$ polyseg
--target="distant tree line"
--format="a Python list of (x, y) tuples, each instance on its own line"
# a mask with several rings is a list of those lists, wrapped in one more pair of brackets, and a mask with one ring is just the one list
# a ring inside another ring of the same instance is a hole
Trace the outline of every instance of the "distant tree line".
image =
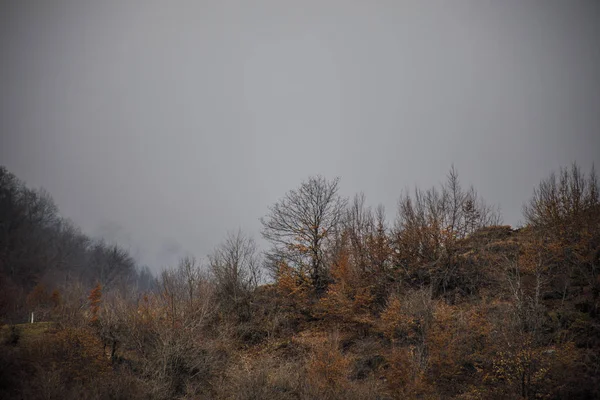
[(0, 314), (11, 319), (24, 317), (23, 306), (27, 295), (37, 286), (50, 292), (56, 289), (62, 290), (76, 284), (81, 284), (88, 288), (98, 283), (107, 289), (115, 287), (137, 287), (143, 290), (149, 289), (153, 283), (153, 276), (147, 267), (140, 267), (126, 250), (116, 244), (109, 244), (100, 239), (93, 239), (88, 236), (67, 219), (61, 217), (52, 198), (45, 190), (28, 188), (25, 184), (4, 167), (0, 166)]

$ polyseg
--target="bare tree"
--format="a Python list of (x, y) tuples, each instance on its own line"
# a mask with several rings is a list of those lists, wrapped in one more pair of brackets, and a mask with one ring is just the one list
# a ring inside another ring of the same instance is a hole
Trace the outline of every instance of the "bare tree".
[(247, 236), (240, 230), (234, 233), (228, 233), (223, 243), (219, 245), (209, 257), (209, 261), (210, 269), (216, 281), (218, 295), (236, 304), (251, 291), (257, 287), (261, 280), (261, 272), (260, 259), (255, 241), (251, 237)]
[(400, 198), (398, 217), (396, 224), (396, 232), (401, 234), (405, 233), (420, 236), (417, 240), (421, 249), (426, 250), (430, 245), (435, 249), (444, 244), (444, 238), (457, 239), (463, 238), (483, 227), (501, 224), (501, 219), (499, 211), (486, 203), (472, 186), (466, 191), (461, 186), (456, 169), (452, 166), (445, 184), (441, 185), (440, 189), (433, 187), (425, 191), (416, 188), (413, 197), (407, 192)]
[(215, 309), (214, 302), (213, 286), (199, 265), (190, 256), (181, 260), (177, 268), (171, 268), (163, 271), (158, 280), (158, 295), (153, 302), (152, 298), (145, 300), (146, 304), (139, 308), (141, 317), (135, 317), (133, 321), (142, 320), (131, 332), (131, 342), (144, 356), (142, 363), (142, 371), (154, 382), (153, 389), (160, 394), (159, 398), (171, 398), (183, 393), (187, 385), (207, 379), (212, 364), (210, 347), (206, 348), (208, 340), (205, 334), (208, 324)]
[(581, 223), (592, 222), (600, 215), (600, 197), (597, 178), (593, 165), (588, 177), (575, 162), (570, 169), (565, 168), (561, 169), (558, 177), (553, 172), (547, 179), (543, 180), (535, 190), (531, 199), (524, 207), (524, 215), (528, 223), (536, 227), (555, 228), (559, 226), (574, 225), (578, 228)]
[(178, 317), (180, 313), (178, 307), (181, 301), (182, 295), (181, 285), (178, 279), (176, 270), (170, 269), (162, 271), (159, 280), (159, 287), (161, 298), (165, 304), (166, 313), (170, 322), (172, 328), (174, 328)]
[(135, 262), (131, 256), (126, 250), (115, 244), (109, 245), (103, 241), (97, 241), (92, 248), (91, 260), (89, 273), (96, 277), (104, 287), (111, 287), (119, 286), (126, 291), (126, 285), (132, 282), (136, 272)]
[(590, 284), (596, 293), (600, 293), (600, 252), (598, 244), (600, 240), (600, 198), (596, 173), (593, 166), (588, 176), (580, 168), (575, 162), (570, 169), (562, 168), (558, 175), (552, 173), (547, 179), (543, 180), (535, 190), (532, 197), (524, 207), (524, 215), (528, 224), (541, 233), (544, 239), (542, 243), (548, 255), (554, 255), (552, 263), (554, 267), (555, 280), (563, 282), (565, 294), (572, 278)]
[(350, 256), (353, 262), (363, 275), (371, 275), (374, 273), (381, 273), (385, 271), (390, 253), (388, 242), (385, 209), (383, 205), (379, 205), (375, 210), (365, 205), (366, 199), (364, 194), (360, 193), (355, 196), (352, 202), (346, 211), (344, 229), (349, 241), (351, 252)]
[(212, 302), (213, 292), (211, 285), (206, 274), (196, 262), (193, 257), (186, 257), (181, 259), (177, 267), (163, 270), (158, 280), (158, 291), (162, 306), (165, 312), (170, 325), (174, 327), (179, 325), (186, 326), (205, 320), (209, 312), (206, 305)]
[(413, 195), (406, 191), (400, 198), (396, 223), (393, 231), (394, 263), (411, 284), (426, 282), (434, 283), (444, 294), (448, 285), (457, 278), (456, 265), (453, 256), (458, 239), (462, 239), (483, 227), (500, 223), (501, 219), (498, 211), (485, 203), (472, 186), (466, 192), (460, 183), (457, 170), (453, 166), (447, 176), (446, 182), (439, 187), (433, 187), (427, 190), (416, 188)]
[(463, 238), (483, 227), (493, 225), (498, 225), (502, 222), (498, 209), (487, 204), (479, 195), (472, 185), (465, 192), (459, 180), (458, 172), (454, 166), (452, 166), (447, 176), (446, 184), (441, 187), (441, 215), (442, 227), (456, 238)]
[(273, 244), (273, 249), (269, 256), (271, 260), (284, 261), (302, 273), (308, 270), (314, 288), (318, 291), (323, 289), (326, 284), (326, 269), (324, 263), (324, 250), (329, 239), (334, 238), (343, 216), (347, 201), (338, 194), (339, 184), (339, 177), (330, 181), (320, 176), (313, 176), (301, 184), (298, 189), (289, 191), (282, 199), (269, 208), (269, 214), (261, 220), (263, 227), (262, 236)]
[(369, 267), (369, 258), (367, 253), (369, 244), (368, 241), (375, 228), (375, 219), (371, 208), (366, 206), (366, 198), (364, 193), (358, 193), (353, 199), (350, 205), (346, 211), (345, 220), (345, 231), (348, 237), (351, 250), (351, 257), (353, 262), (361, 272), (366, 273)]

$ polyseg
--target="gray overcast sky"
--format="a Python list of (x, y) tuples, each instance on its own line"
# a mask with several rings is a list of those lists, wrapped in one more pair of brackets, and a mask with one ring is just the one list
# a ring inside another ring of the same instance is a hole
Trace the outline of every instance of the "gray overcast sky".
[(587, 171), (593, 162), (600, 168), (600, 1), (340, 1), (316, 0), (228, 1), (16, 0), (0, 2), (0, 163), (33, 186), (43, 186), (52, 194), (63, 213), (92, 235), (102, 235), (128, 246), (141, 261), (157, 268), (188, 252), (203, 258), (228, 230), (241, 228), (259, 238), (260, 218), (274, 201), (309, 175), (341, 176), (344, 195), (363, 190), (371, 204), (384, 203), (392, 220), (400, 190), (416, 185), (426, 187), (441, 182), (453, 162), (465, 184), (472, 183), (489, 202), (500, 204), (506, 223), (516, 224), (534, 186), (550, 172), (577, 160)]

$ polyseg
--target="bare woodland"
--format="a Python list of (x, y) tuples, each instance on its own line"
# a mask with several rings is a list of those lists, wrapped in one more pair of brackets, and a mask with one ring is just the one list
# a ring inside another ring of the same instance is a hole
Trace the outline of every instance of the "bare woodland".
[[(340, 195), (340, 180), (315, 175), (282, 195), (263, 216), (261, 236), (271, 245), (262, 251), (249, 233), (233, 231), (202, 261), (189, 257), (155, 275), (139, 265), (124, 248), (91, 238), (60, 215), (48, 192), (30, 188), (2, 166), (0, 172), (0, 399), (470, 399), (585, 399), (600, 398), (600, 198), (595, 170), (586, 173), (575, 164), (543, 179), (523, 206), (524, 227), (503, 226), (499, 209), (484, 200), (472, 186), (463, 186), (456, 169), (451, 168), (442, 186), (403, 192), (391, 219), (383, 206), (371, 206), (363, 193), (349, 199)], [(36, 323), (28, 323), (33, 312)]]

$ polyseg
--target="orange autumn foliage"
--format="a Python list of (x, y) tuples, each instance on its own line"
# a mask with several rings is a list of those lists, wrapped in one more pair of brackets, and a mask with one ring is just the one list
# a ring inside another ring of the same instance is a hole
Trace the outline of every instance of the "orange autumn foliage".
[(98, 314), (101, 302), (102, 294), (102, 288), (99, 282), (91, 291), (88, 297), (90, 304), (90, 309), (91, 315), (90, 322), (95, 324), (98, 320)]

